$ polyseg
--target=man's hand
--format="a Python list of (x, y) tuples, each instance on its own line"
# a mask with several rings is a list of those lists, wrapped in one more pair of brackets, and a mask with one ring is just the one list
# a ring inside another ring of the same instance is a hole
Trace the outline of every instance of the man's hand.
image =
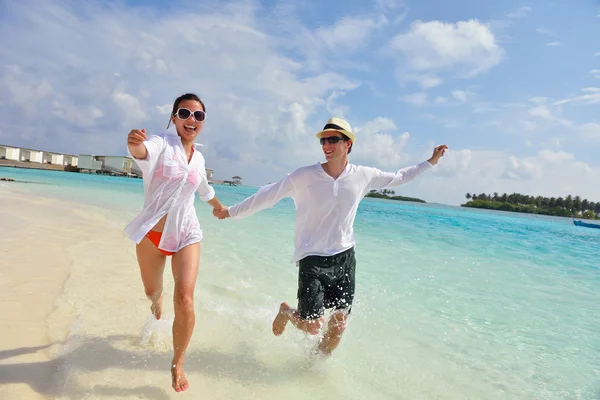
[(213, 215), (218, 218), (220, 219), (224, 219), (230, 217), (230, 215), (227, 207), (224, 207), (220, 208), (214, 208), (213, 211)]
[(147, 138), (145, 129), (132, 129), (128, 135), (127, 140), (127, 144), (131, 153), (135, 158), (140, 159), (145, 159), (147, 154), (146, 147), (142, 144)]
[(434, 149), (432, 157), (427, 161), (431, 164), (435, 165), (437, 164), (440, 158), (444, 156), (445, 152), (448, 148), (448, 146), (444, 144), (438, 146)]

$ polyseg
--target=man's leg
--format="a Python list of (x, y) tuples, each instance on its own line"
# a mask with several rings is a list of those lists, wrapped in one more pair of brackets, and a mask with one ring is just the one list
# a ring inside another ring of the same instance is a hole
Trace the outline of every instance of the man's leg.
[(321, 269), (319, 265), (320, 257), (310, 256), (299, 261), (298, 295), (298, 310), (293, 309), (285, 302), (281, 303), (279, 311), (273, 322), (272, 328), (274, 335), (278, 336), (283, 333), (289, 320), (298, 329), (308, 334), (315, 335), (319, 333), (324, 324), (323, 311), (324, 288), (320, 279)]
[(324, 323), (324, 317), (322, 316), (318, 318), (309, 320), (310, 319), (303, 319), (297, 310), (292, 308), (285, 302), (281, 303), (279, 312), (273, 322), (272, 328), (274, 335), (278, 336), (282, 334), (284, 331), (288, 321), (292, 323), (295, 327), (304, 332), (313, 335), (319, 334)]
[(330, 355), (339, 344), (346, 328), (347, 318), (351, 310), (353, 302), (355, 290), (355, 271), (356, 263), (354, 250), (352, 249), (339, 257), (336, 261), (335, 269), (336, 281), (332, 284), (326, 287), (324, 293), (324, 307), (335, 309), (328, 322), (328, 327), (326, 332), (318, 346), (318, 350), (325, 355)]
[(347, 314), (342, 311), (336, 311), (330, 318), (328, 322), (328, 327), (327, 331), (317, 347), (323, 354), (330, 355), (334, 349), (338, 346), (341, 340), (342, 335), (346, 327)]

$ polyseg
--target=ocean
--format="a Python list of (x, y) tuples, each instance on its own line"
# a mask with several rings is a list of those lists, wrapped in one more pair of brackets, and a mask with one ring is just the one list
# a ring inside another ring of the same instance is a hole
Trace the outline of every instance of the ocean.
[[(600, 399), (600, 230), (574, 226), (570, 219), (367, 198), (362, 201), (355, 223), (357, 268), (355, 305), (343, 340), (331, 358), (315, 363), (308, 356), (316, 341), (288, 326), (281, 338), (271, 335), (271, 322), (281, 301), (296, 302), (297, 268), (291, 261), (293, 251), (294, 205), (290, 199), (242, 221), (216, 220), (209, 205), (196, 200), (196, 209), (204, 235), (196, 295), (196, 328), (186, 360), (190, 397), (196, 388), (203, 387), (202, 398), (275, 399)], [(127, 247), (129, 261), (118, 267), (130, 270), (131, 282), (114, 279), (105, 287), (102, 277), (110, 277), (115, 266), (107, 265), (105, 271), (76, 269), (62, 296), (78, 309), (62, 360), (74, 372), (64, 387), (89, 387), (82, 392), (93, 398), (170, 398), (176, 394), (153, 388), (157, 378), (167, 379), (169, 350), (169, 316), (159, 323), (148, 322), (150, 304), (142, 303), (143, 294), (131, 242), (122, 234), (122, 242), (101, 248), (104, 253)], [(141, 207), (143, 200), (142, 180), (136, 179), (1, 167), (0, 177), (11, 177), (28, 183), (0, 182), (22, 192), (91, 206), (102, 212), (107, 228), (121, 231)], [(215, 185), (216, 194), (225, 205), (233, 205), (255, 192), (258, 188)], [(108, 365), (88, 365), (86, 352), (107, 352), (108, 347), (121, 349)], [(107, 387), (118, 386), (124, 370), (138, 381), (126, 391), (110, 391)], [(91, 247), (77, 249), (85, 262), (92, 262), (95, 256)], [(124, 335), (132, 340), (120, 345), (108, 342)], [(88, 383), (88, 374), (96, 374), (102, 385)], [(94, 273), (94, 284), (76, 286)], [(165, 290), (169, 291), (170, 273), (165, 272)], [(91, 298), (104, 299), (93, 307), (87, 303)], [(71, 398), (66, 391), (59, 398)]]

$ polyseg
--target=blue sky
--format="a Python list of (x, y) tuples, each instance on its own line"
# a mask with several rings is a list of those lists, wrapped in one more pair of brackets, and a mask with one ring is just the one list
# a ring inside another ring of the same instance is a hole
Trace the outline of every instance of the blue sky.
[(451, 149), (436, 169), (395, 191), (434, 202), (460, 204), (466, 192), (516, 192), (548, 196), (580, 195), (600, 202), (600, 159), (600, 1), (563, 2), (533, 1), (340, 1), (317, 2), (239, 1), (225, 2), (132, 0), (125, 2), (26, 0), (0, 3), (0, 143), (74, 153), (125, 154), (125, 134), (132, 128), (144, 127), (151, 133), (164, 129), (173, 99), (185, 91), (197, 92), (206, 102), (208, 118), (199, 140), (208, 163), (219, 179), (241, 174), (247, 184), (260, 185), (279, 179), (294, 168), (323, 160), (314, 134), (330, 116), (346, 117), (358, 133), (350, 161), (392, 171), (428, 158), (435, 144), (446, 143)]

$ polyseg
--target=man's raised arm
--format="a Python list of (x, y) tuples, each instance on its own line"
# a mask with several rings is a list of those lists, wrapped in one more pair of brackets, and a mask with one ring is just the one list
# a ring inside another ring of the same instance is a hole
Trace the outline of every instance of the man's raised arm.
[(438, 163), (439, 159), (444, 155), (448, 148), (445, 144), (437, 146), (434, 150), (431, 158), (416, 165), (404, 168), (401, 169), (395, 172), (386, 172), (373, 168), (373, 175), (367, 190), (380, 189), (387, 187), (396, 186), (409, 182), (423, 172), (431, 168)]

